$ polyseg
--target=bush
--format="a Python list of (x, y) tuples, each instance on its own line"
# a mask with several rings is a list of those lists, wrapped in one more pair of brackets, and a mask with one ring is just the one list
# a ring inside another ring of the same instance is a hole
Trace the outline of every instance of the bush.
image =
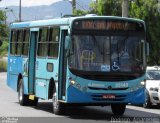
[(7, 70), (7, 62), (3, 61), (0, 61), (0, 72), (6, 72)]
[(0, 55), (1, 57), (6, 55), (8, 50), (8, 42), (4, 41), (3, 40), (3, 44), (0, 48)]

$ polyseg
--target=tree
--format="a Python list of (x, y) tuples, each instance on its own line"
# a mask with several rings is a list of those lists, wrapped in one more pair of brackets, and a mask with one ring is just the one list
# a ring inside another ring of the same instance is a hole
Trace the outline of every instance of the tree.
[(133, 0), (135, 1), (130, 3), (130, 7), (129, 16), (134, 18), (138, 18), (144, 20), (146, 24), (147, 30), (147, 34), (146, 36), (148, 41), (150, 45), (150, 51), (149, 64), (152, 65), (160, 65), (160, 56), (159, 58), (160, 50), (160, 18), (160, 13), (158, 11), (158, 4), (156, 0)]
[(116, 16), (121, 16), (122, 14), (122, 10), (121, 3), (122, 5), (122, 0), (99, 0), (96, 2), (92, 2), (91, 5), (92, 10), (91, 10), (92, 12), (97, 14), (100, 15)]
[[(8, 31), (9, 33), (7, 25), (3, 24), (5, 23), (0, 23), (0, 40), (4, 41), (3, 42), (3, 44), (0, 48), (0, 56), (2, 56), (6, 54), (8, 49), (8, 40), (7, 42), (8, 36)], [(4, 12), (2, 11), (0, 11), (0, 22), (4, 22), (6, 18)]]
[(0, 26), (0, 37), (6, 37), (7, 35), (6, 29), (6, 25), (3, 23), (5, 20), (5, 15), (3, 11), (0, 11), (0, 23), (1, 21)]
[(79, 9), (75, 10), (74, 11), (74, 15), (78, 16), (85, 15), (89, 13), (89, 11), (83, 11)]

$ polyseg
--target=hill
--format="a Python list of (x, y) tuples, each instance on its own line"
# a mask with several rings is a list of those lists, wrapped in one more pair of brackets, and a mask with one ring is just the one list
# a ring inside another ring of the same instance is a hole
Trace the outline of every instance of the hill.
[[(72, 6), (70, 2), (66, 1), (61, 1), (54, 3), (50, 5), (35, 6), (29, 7), (22, 7), (22, 21), (39, 20), (53, 18), (57, 18), (63, 16), (63, 15), (72, 14)], [(7, 8), (9, 8), (6, 13), (7, 17), (7, 23), (14, 22), (16, 20), (18, 20), (19, 12), (19, 7), (17, 6), (10, 6)], [(77, 0), (76, 8), (77, 7), (79, 9), (85, 10), (89, 10), (89, 5), (92, 0)], [(2, 10), (6, 9), (4, 8), (0, 8)], [(12, 11), (8, 11), (12, 9), (14, 11), (10, 12)]]

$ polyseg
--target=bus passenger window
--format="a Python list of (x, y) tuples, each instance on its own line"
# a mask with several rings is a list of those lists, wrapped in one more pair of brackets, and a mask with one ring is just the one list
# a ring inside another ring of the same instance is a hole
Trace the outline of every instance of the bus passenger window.
[(23, 48), (22, 53), (24, 56), (28, 56), (29, 42), (29, 37), (30, 35), (29, 30), (24, 30), (24, 34), (23, 38), (24, 36), (23, 43)]
[(18, 32), (18, 36), (17, 47), (17, 53), (15, 54), (20, 55), (21, 55), (22, 50), (22, 46), (23, 34), (23, 30), (19, 30)]
[(48, 28), (44, 28), (40, 29), (38, 44), (38, 56), (46, 57), (48, 53)]
[(59, 28), (52, 28), (50, 29), (49, 44), (49, 51), (48, 56), (51, 57), (57, 58), (58, 57), (59, 43), (59, 35), (60, 31)]
[(10, 52), (13, 56), (14, 54), (15, 56), (16, 52), (17, 47), (16, 49), (17, 43), (17, 31), (16, 30), (12, 30), (11, 33), (11, 40), (10, 44), (11, 42), (10, 47)]

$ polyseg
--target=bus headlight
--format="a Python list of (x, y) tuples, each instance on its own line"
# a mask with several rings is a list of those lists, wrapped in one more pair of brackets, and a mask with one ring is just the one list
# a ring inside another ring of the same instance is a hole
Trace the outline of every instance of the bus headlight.
[(136, 86), (130, 88), (130, 92), (136, 91), (146, 86), (146, 81), (144, 80), (145, 81), (141, 81), (139, 85), (138, 83)]
[(77, 82), (73, 80), (70, 80), (70, 83), (73, 85)]
[(140, 85), (141, 83), (141, 86), (145, 86), (146, 85), (146, 81), (144, 80), (145, 81), (141, 81)]
[(81, 87), (81, 85), (74, 80), (70, 80), (70, 84), (77, 88), (78, 89), (82, 88)]

